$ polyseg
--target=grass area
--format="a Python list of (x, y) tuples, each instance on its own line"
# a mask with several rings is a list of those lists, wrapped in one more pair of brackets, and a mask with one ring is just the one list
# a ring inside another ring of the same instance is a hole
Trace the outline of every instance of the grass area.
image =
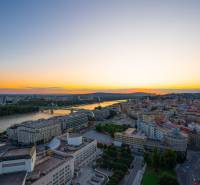
[(160, 170), (157, 172), (154, 171), (154, 169), (148, 167), (146, 170), (142, 180), (142, 185), (158, 185), (159, 178), (162, 173), (165, 172), (166, 172), (172, 175), (172, 176), (176, 176), (176, 175), (175, 171), (172, 171)]
[(113, 173), (111, 177), (109, 179), (109, 183), (108, 181), (107, 185), (118, 185), (122, 178), (124, 177), (128, 170), (133, 159), (130, 149), (127, 147), (123, 147), (119, 148), (114, 146), (108, 146), (104, 148), (104, 152), (102, 156), (102, 157), (97, 160), (97, 164), (102, 168), (111, 170)]
[(155, 171), (153, 169), (149, 168), (147, 168), (143, 177), (142, 181), (142, 185), (157, 185), (158, 183), (158, 178), (159, 178), (157, 173), (155, 173)]
[(111, 124), (100, 124), (96, 126), (96, 131), (101, 132), (105, 132), (110, 134), (112, 138), (113, 136), (114, 138), (114, 133), (117, 132), (122, 132), (126, 130), (129, 126), (127, 125), (117, 125), (113, 124), (109, 123)]

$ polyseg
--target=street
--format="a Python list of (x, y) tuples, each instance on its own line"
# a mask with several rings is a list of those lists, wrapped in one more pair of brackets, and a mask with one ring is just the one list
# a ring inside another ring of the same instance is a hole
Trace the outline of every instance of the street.
[(132, 163), (133, 167), (130, 171), (130, 173), (128, 177), (124, 179), (124, 183), (122, 184), (127, 185), (132, 185), (138, 171), (142, 169), (143, 161), (143, 157), (137, 156), (135, 156), (134, 161)]
[(187, 161), (185, 163), (178, 165), (176, 169), (178, 181), (179, 181), (180, 185), (193, 185), (195, 181), (197, 184), (200, 183), (200, 152), (190, 151), (188, 151), (187, 157)]

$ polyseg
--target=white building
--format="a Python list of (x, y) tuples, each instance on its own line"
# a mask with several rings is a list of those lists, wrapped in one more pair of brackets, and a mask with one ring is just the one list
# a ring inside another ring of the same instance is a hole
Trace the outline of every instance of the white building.
[(29, 121), (19, 124), (12, 126), (11, 127), (7, 129), (7, 134), (9, 139), (12, 141), (22, 145), (31, 145), (35, 144), (46, 143), (54, 137), (60, 135), (64, 132), (68, 131), (79, 130), (88, 126), (88, 115), (85, 113), (81, 112), (77, 112), (66, 116), (61, 116), (48, 119), (42, 119), (35, 121)]
[(163, 141), (164, 137), (168, 131), (168, 129), (161, 127), (152, 122), (150, 122), (138, 121), (137, 124), (137, 129), (142, 132), (150, 139), (159, 140), (159, 141)]
[(78, 112), (76, 112), (67, 116), (64, 116), (58, 117), (58, 121), (60, 122), (62, 126), (62, 130), (69, 131), (74, 130), (78, 130), (88, 126), (88, 117), (86, 113)]
[(182, 135), (179, 129), (171, 129), (173, 130), (169, 131), (165, 137), (165, 141), (172, 149), (176, 151), (185, 152), (187, 150), (187, 146), (188, 140), (183, 134)]
[(57, 149), (51, 150), (55, 153), (64, 156), (72, 156), (74, 159), (74, 164), (76, 169), (78, 169), (83, 166), (85, 166), (96, 159), (97, 153), (97, 141), (95, 140), (86, 138), (79, 135), (70, 135), (66, 134), (60, 137), (61, 143), (61, 144)]
[(96, 120), (99, 121), (101, 121), (107, 118), (110, 114), (110, 109), (106, 108), (101, 108), (103, 109), (97, 109), (93, 110), (94, 115)]
[(200, 125), (195, 123), (190, 123), (189, 125), (188, 123), (188, 128), (191, 128), (189, 129), (194, 130), (198, 133), (200, 133)]
[(48, 120), (41, 119), (41, 120), (25, 122), (21, 124), (10, 127), (7, 131), (8, 137), (11, 140), (23, 145), (31, 145), (41, 143), (45, 143), (47, 142), (55, 136), (57, 136), (61, 134), (61, 126), (57, 119), (55, 118), (53, 119), (46, 119)]
[(69, 185), (71, 184), (74, 173), (74, 159), (71, 157), (64, 157), (56, 155), (51, 155), (53, 156), (47, 156), (39, 161), (38, 161), (36, 166), (35, 167), (34, 171), (28, 174), (26, 180), (26, 185)]
[(35, 165), (36, 157), (36, 151), (35, 147), (31, 147), (33, 148), (12, 148), (8, 149), (2, 153), (0, 155), (0, 174), (2, 174), (18, 172), (24, 171), (29, 172), (33, 171)]
[(125, 131), (123, 132), (116, 132), (114, 138), (114, 145), (119, 146), (121, 146), (123, 144), (130, 145), (134, 150), (135, 151), (140, 152), (138, 151), (143, 151), (144, 149), (144, 143), (146, 142), (147, 138), (145, 135), (135, 131), (137, 130), (133, 128), (130, 128)]

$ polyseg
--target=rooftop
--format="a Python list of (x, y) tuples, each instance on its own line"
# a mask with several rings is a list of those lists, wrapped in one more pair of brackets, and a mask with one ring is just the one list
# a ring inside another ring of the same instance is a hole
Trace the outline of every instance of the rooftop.
[(46, 119), (42, 119), (34, 121), (30, 121), (24, 122), (21, 124), (19, 125), (22, 126), (33, 128), (39, 128), (46, 127), (50, 125), (52, 125), (56, 123), (57, 117), (53, 117), (55, 118)]
[(0, 175), (0, 185), (22, 185), (26, 177), (26, 172), (18, 172), (16, 173), (12, 173)]
[[(84, 147), (90, 143), (94, 141), (94, 139), (91, 139), (83, 137), (82, 140), (82, 144), (78, 145), (79, 146), (69, 145), (67, 142), (67, 138), (65, 137), (60, 138), (61, 140), (61, 144), (59, 148), (56, 150), (59, 150), (63, 152), (67, 152), (69, 154), (73, 153), (78, 150), (79, 150)], [(75, 137), (74, 135), (70, 135), (69, 137), (73, 136)], [(78, 137), (81, 135), (76, 135), (76, 137)]]
[(143, 139), (147, 139), (146, 138), (145, 134), (139, 131), (138, 131), (134, 128), (128, 128), (126, 131), (122, 132), (116, 132), (115, 135), (123, 135), (127, 137), (131, 137)]
[(31, 158), (33, 154), (36, 149), (37, 148), (34, 147), (30, 148), (8, 148), (1, 153), (0, 156), (0, 161), (3, 160), (10, 160), (24, 158)]
[(63, 157), (55, 155), (51, 156), (47, 156), (40, 160), (42, 161), (38, 163), (39, 164), (35, 166), (34, 171), (28, 174), (27, 180), (35, 181), (42, 177), (43, 176), (47, 174), (56, 168), (61, 165), (66, 161), (72, 158), (70, 157)]

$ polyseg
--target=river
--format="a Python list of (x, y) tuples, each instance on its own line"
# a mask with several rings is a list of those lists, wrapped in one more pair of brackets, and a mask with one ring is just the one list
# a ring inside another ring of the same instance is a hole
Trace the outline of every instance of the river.
[[(43, 112), (29, 113), (24, 114), (12, 115), (0, 117), (0, 132), (4, 131), (9, 127), (15, 124), (17, 124), (21, 123), (25, 121), (35, 120), (42, 119), (47, 119), (55, 116), (59, 116), (66, 115), (70, 114), (70, 110), (58, 109), (56, 110), (54, 110), (53, 114), (48, 111)], [(82, 109), (92, 110), (96, 107), (100, 105), (100, 106), (104, 107), (118, 103), (122, 101), (120, 100), (116, 100), (118, 101), (109, 101), (98, 103), (89, 104), (76, 106), (72, 106), (71, 108)]]

